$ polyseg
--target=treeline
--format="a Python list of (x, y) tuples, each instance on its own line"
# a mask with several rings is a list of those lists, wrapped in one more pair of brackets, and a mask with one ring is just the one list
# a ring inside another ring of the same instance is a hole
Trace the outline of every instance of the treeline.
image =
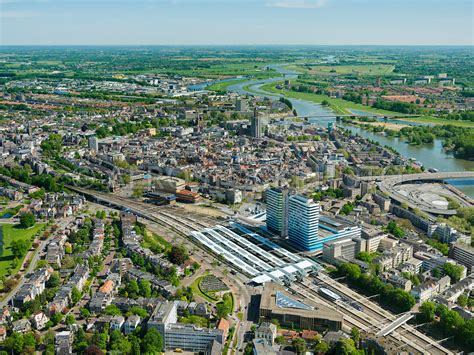
[(413, 103), (400, 102), (396, 102), (388, 101), (380, 99), (378, 99), (374, 102), (373, 107), (384, 110), (398, 112), (406, 114), (414, 114), (422, 112), (419, 106)]
[(465, 111), (459, 112), (449, 113), (441, 117), (444, 119), (450, 120), (454, 120), (469, 121), (474, 122), (474, 111), (470, 110), (469, 111)]
[(362, 102), (362, 95), (356, 92), (352, 91), (345, 93), (342, 98), (347, 101), (351, 101), (352, 102), (361, 104)]
[(398, 133), (398, 137), (405, 139), (409, 143), (415, 145), (419, 145), (425, 143), (431, 143), (434, 141), (435, 137), (431, 130), (429, 126), (412, 126), (410, 127), (405, 127), (401, 129)]
[(405, 127), (398, 132), (398, 136), (405, 138), (410, 144), (432, 143), (435, 137), (442, 139), (444, 148), (448, 151), (452, 152), (456, 158), (472, 160), (474, 159), (474, 131), (470, 128), (453, 126), (453, 125), (438, 125), (434, 126), (417, 126)]
[(345, 263), (338, 266), (338, 274), (342, 276), (346, 276), (348, 283), (356, 288), (361, 292), (367, 295), (380, 295), (380, 303), (396, 312), (407, 312), (415, 305), (416, 301), (412, 295), (402, 289), (393, 287), (393, 285), (383, 283), (376, 274), (371, 274), (363, 273), (358, 265), (350, 263)]
[(282, 97), (278, 100), (283, 103), (287, 106), (292, 110), (293, 109), (293, 105), (292, 105), (291, 101), (284, 97)]
[(29, 111), (31, 110), (29, 106), (25, 104), (0, 104), (0, 110), (5, 110), (24, 111)]
[[(420, 313), (417, 317), (417, 320), (421, 323), (429, 323), (428, 331), (439, 334), (443, 338), (453, 338), (452, 341), (454, 344), (463, 346), (468, 352), (471, 351), (474, 343), (474, 319), (466, 320), (462, 317), (455, 310), (451, 310), (444, 305), (440, 304), (436, 305), (434, 302), (426, 301), (420, 307)], [(439, 320), (434, 320), (436, 315)]]

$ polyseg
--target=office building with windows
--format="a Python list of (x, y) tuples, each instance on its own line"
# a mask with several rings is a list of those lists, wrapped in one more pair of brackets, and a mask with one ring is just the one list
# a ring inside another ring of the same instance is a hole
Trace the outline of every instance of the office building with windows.
[(263, 121), (262, 117), (260, 117), (257, 110), (255, 108), (254, 113), (255, 114), (251, 117), (250, 124), (251, 122), (250, 129), (250, 135), (255, 138), (259, 139), (263, 137)]
[(315, 251), (318, 240), (319, 208), (319, 203), (315, 203), (313, 200), (300, 195), (294, 195), (288, 198), (288, 234), (290, 243), (294, 245), (298, 248), (305, 251)]
[(288, 233), (288, 190), (281, 188), (271, 188), (266, 191), (266, 200), (267, 204), (266, 221), (267, 229), (272, 232), (277, 234), (283, 237), (286, 237)]

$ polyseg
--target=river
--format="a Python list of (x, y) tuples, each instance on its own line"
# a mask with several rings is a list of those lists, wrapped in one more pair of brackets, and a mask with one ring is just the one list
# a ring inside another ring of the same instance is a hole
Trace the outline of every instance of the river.
[[(366, 131), (361, 128), (337, 122), (337, 125), (345, 128), (364, 137), (378, 142), (384, 146), (386, 145), (395, 149), (405, 157), (412, 158), (423, 164), (425, 168), (435, 168), (439, 171), (459, 171), (474, 170), (474, 161), (457, 159), (451, 154), (444, 151), (442, 145), (442, 141), (436, 138), (433, 143), (414, 146), (408, 144), (397, 138), (387, 137), (381, 134)], [(271, 99), (279, 99), (280, 95), (269, 93), (261, 89), (263, 85), (285, 79), (295, 79), (298, 74), (282, 67), (282, 64), (274, 64), (268, 66), (283, 76), (260, 80), (256, 79), (228, 86), (228, 91), (239, 93), (243, 95), (247, 94), (252, 95), (256, 93)], [(310, 122), (326, 127), (328, 123), (336, 121), (336, 116), (333, 111), (319, 104), (308, 101), (288, 98), (299, 116), (308, 116)], [(458, 188), (468, 195), (474, 198), (474, 181), (467, 181), (451, 182)], [(404, 121), (400, 119), (392, 122), (414, 125), (423, 124)], [(363, 111), (359, 110), (351, 110), (355, 115), (362, 115), (367, 114)], [(323, 117), (311, 117), (312, 116), (325, 116)]]

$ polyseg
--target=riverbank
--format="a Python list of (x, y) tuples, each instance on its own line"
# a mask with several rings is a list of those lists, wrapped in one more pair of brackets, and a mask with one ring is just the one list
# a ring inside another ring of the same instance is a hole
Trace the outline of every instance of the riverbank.
[(474, 122), (468, 121), (448, 120), (440, 118), (438, 118), (430, 116), (422, 116), (424, 117), (410, 118), (403, 118), (402, 120), (404, 121), (416, 123), (421, 123), (435, 125), (452, 125), (460, 127), (473, 128), (474, 128)]
[(362, 127), (366, 125), (374, 127), (382, 127), (383, 130), (388, 130), (399, 131), (403, 128), (408, 127), (410, 126), (406, 124), (387, 122), (382, 122), (378, 121), (374, 122), (363, 122), (356, 120), (352, 120), (344, 122), (347, 123), (353, 124), (359, 127)]
[(350, 110), (356, 110), (364, 112), (368, 115), (391, 116), (400, 116), (400, 114), (396, 112), (383, 110), (345, 100), (344, 99), (332, 98), (326, 95), (291, 91), (286, 89), (279, 89), (275, 86), (280, 85), (284, 82), (274, 82), (262, 86), (261, 89), (270, 93), (284, 95), (285, 97), (309, 101), (320, 104), (324, 101), (329, 102), (329, 106), (336, 114), (351, 115), (355, 114)]
[(248, 79), (247, 78), (244, 78), (240, 79), (230, 80), (226, 81), (216, 82), (206, 87), (207, 90), (221, 92), (227, 91), (228, 87), (232, 85), (239, 84), (248, 81)]

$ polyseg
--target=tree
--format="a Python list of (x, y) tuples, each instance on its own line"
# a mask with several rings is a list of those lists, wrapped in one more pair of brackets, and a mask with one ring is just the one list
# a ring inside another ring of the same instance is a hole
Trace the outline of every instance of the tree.
[(81, 292), (75, 287), (73, 287), (71, 294), (71, 300), (73, 304), (76, 304), (82, 297)]
[(107, 315), (116, 316), (121, 315), (121, 311), (120, 310), (116, 305), (112, 304), (110, 304), (105, 308), (104, 313)]
[(346, 339), (340, 338), (342, 339), (339, 339), (336, 345), (336, 354), (347, 355), (355, 355), (359, 354), (359, 352), (356, 348), (353, 340), (351, 339)]
[(359, 266), (355, 264), (349, 263), (345, 263), (340, 265), (339, 270), (342, 274), (347, 275), (348, 279), (352, 281), (359, 279), (361, 275), (361, 271)]
[(135, 198), (142, 198), (144, 194), (144, 186), (140, 184), (136, 185), (135, 185), (132, 192), (132, 197)]
[(143, 319), (147, 317), (148, 316), (148, 312), (144, 309), (140, 307), (136, 306), (133, 306), (128, 310), (127, 315), (135, 314), (136, 315), (140, 316), (141, 319)]
[(279, 344), (281, 345), (286, 343), (286, 340), (284, 336), (280, 335), (275, 338), (275, 343)]
[(98, 346), (94, 345), (91, 345), (84, 350), (84, 355), (104, 355), (104, 352)]
[(141, 343), (141, 348), (144, 353), (154, 353), (161, 352), (163, 347), (163, 340), (161, 334), (154, 328), (150, 328), (145, 335)]
[(46, 284), (47, 287), (50, 288), (54, 288), (59, 286), (61, 281), (61, 278), (59, 272), (56, 271), (52, 273)]
[(66, 317), (65, 321), (66, 325), (71, 325), (76, 323), (76, 320), (73, 314), (68, 314)]
[(42, 141), (41, 143), (41, 147), (44, 153), (48, 155), (57, 155), (61, 152), (62, 148), (62, 136), (59, 134), (49, 134), (48, 138)]
[(132, 345), (130, 341), (124, 336), (122, 334), (119, 330), (114, 330), (111, 332), (109, 344), (111, 344), (111, 350), (116, 350), (121, 352), (122, 353), (127, 354), (131, 353), (132, 349)]
[(11, 242), (10, 246), (12, 253), (15, 258), (20, 258), (24, 256), (29, 248), (29, 243), (25, 240), (15, 240)]
[(11, 353), (20, 354), (22, 351), (24, 347), (24, 342), (23, 335), (19, 333), (14, 333), (6, 339), (4, 343), (4, 347)]
[(395, 221), (390, 221), (387, 226), (387, 231), (391, 233), (393, 235), (398, 238), (402, 238), (405, 236), (405, 232), (399, 227)]
[(30, 212), (26, 212), (22, 214), (21, 214), (19, 219), (20, 221), (20, 226), (23, 228), (29, 228), (35, 225), (36, 221), (35, 216)]
[(298, 354), (302, 354), (306, 352), (306, 343), (304, 339), (300, 338), (296, 338), (292, 340), (292, 345), (294, 348), (296, 353)]
[(425, 322), (429, 322), (433, 321), (435, 313), (436, 307), (436, 306), (433, 302), (429, 301), (424, 301), (426, 302), (423, 302), (419, 309), (423, 320), (421, 321)]
[(83, 307), (80, 308), (80, 313), (83, 318), (88, 319), (91, 315), (90, 311), (87, 309)]
[(146, 298), (150, 298), (152, 293), (151, 289), (151, 285), (150, 281), (143, 279), (141, 279), (138, 284), (140, 291), (140, 295)]
[(443, 266), (443, 270), (445, 274), (449, 276), (451, 280), (451, 284), (455, 284), (456, 283), (461, 279), (462, 273), (464, 269), (463, 266), (449, 263), (445, 263)]
[(172, 247), (168, 255), (169, 260), (174, 264), (178, 265), (182, 265), (189, 257), (187, 252), (185, 248), (182, 246), (172, 246)]
[(136, 280), (131, 280), (128, 284), (126, 288), (127, 293), (130, 298), (137, 298), (140, 293), (140, 289), (138, 284)]
[(320, 353), (325, 353), (329, 351), (329, 346), (326, 342), (322, 341), (321, 341), (315, 345), (313, 349), (316, 352), (322, 354)]
[(360, 346), (359, 345), (360, 339), (360, 332), (358, 328), (354, 327), (352, 327), (351, 332), (351, 338), (354, 342), (356, 347)]
[(466, 295), (462, 294), (458, 297), (457, 302), (461, 307), (466, 307), (468, 303), (468, 297)]

